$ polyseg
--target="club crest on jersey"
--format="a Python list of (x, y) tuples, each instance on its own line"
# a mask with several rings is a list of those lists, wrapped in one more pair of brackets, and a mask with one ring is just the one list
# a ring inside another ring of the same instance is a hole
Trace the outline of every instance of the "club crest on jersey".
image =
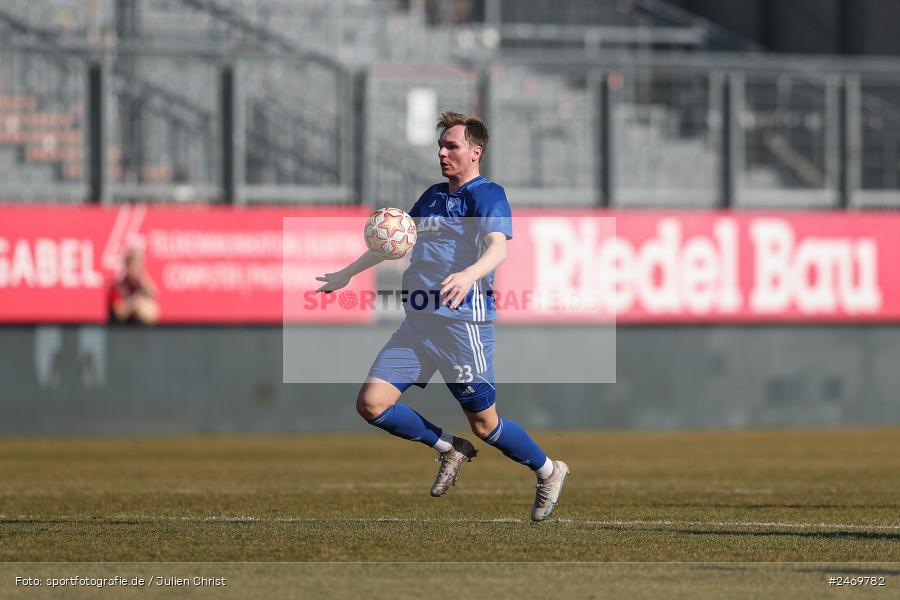
[(447, 210), (448, 212), (453, 210), (457, 207), (458, 203), (458, 199), (454, 198), (448, 198), (447, 203)]

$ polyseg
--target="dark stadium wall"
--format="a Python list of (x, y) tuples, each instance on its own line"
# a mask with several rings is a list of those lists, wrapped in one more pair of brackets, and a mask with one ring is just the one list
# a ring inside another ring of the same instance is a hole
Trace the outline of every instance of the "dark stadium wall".
[(900, 55), (900, 2), (883, 0), (747, 0), (739, 2), (722, 2), (718, 0), (675, 0), (676, 4), (717, 24), (741, 36), (759, 43), (771, 51), (789, 53), (851, 54), (869, 55)]
[(861, 25), (855, 34), (860, 44), (861, 54), (882, 55), (900, 55), (900, 1), (862, 0), (853, 4), (851, 14), (856, 14)]
[(750, 40), (759, 41), (758, 37), (761, 29), (761, 12), (758, 0), (748, 0), (740, 2), (721, 2), (721, 0), (674, 0), (674, 2), (689, 11), (701, 16), (742, 37)]
[[(137, 328), (8, 326), (0, 329), (0, 381), (1, 435), (88, 434), (179, 434), (184, 433), (369, 431), (354, 411), (357, 384), (282, 384), (282, 330), (278, 327), (181, 327)], [(502, 413), (530, 427), (549, 429), (619, 428), (690, 428), (876, 425), (900, 424), (900, 380), (896, 372), (900, 359), (900, 326), (637, 326), (617, 328), (617, 382), (613, 384), (501, 384), (499, 402)], [(465, 431), (465, 423), (454, 401), (437, 378), (425, 391), (414, 388), (405, 401), (454, 430)], [(530, 332), (530, 344), (505, 344), (505, 356), (498, 356), (498, 370), (522, 354), (552, 347), (559, 334), (547, 327)], [(396, 326), (388, 324), (371, 329), (360, 342), (380, 344)], [(554, 362), (556, 354), (545, 350), (541, 359), (548, 380), (566, 367)], [(323, 331), (316, 351), (329, 357), (328, 331)], [(507, 336), (500, 334), (499, 349)]]

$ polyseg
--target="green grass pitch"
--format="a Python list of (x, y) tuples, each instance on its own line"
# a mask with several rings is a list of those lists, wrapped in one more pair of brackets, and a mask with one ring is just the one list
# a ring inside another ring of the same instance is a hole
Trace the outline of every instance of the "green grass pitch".
[[(515, 592), (526, 574), (581, 573), (566, 579), (574, 595), (588, 598), (604, 576), (607, 586), (633, 580), (656, 581), (672, 594), (692, 580), (719, 581), (719, 586), (744, 580), (764, 596), (757, 571), (776, 569), (786, 581), (807, 581), (821, 595), (829, 563), (900, 562), (900, 429), (636, 432), (546, 432), (535, 435), (551, 456), (568, 461), (572, 472), (553, 520), (536, 525), (527, 520), (533, 496), (533, 474), (481, 442), (479, 457), (464, 467), (457, 484), (443, 499), (428, 496), (436, 467), (431, 449), (380, 434), (255, 437), (83, 438), (0, 439), (0, 560), (7, 562), (85, 561), (222, 562), (396, 562), (368, 573), (391, 590), (392, 577), (435, 574), (429, 561), (482, 563), (444, 567), (441, 573), (481, 582), (480, 573), (508, 581), (506, 591), (527, 594), (532, 587)], [(365, 577), (366, 564), (325, 565), (312, 569), (303, 581), (313, 586), (352, 570)], [(489, 565), (493, 563), (663, 562), (655, 565)], [(892, 593), (900, 591), (900, 564), (873, 571), (884, 573)], [(278, 567), (244, 566), (259, 573)]]

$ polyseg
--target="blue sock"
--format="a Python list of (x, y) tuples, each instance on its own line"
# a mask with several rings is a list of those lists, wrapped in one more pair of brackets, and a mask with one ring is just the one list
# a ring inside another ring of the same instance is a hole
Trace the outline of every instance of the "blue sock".
[(430, 422), (408, 406), (397, 402), (374, 419), (367, 422), (403, 439), (420, 442), (431, 447), (436, 444), (442, 432), (440, 428)]
[(494, 429), (483, 441), (497, 448), (505, 455), (515, 461), (528, 466), (533, 470), (541, 468), (547, 460), (547, 456), (544, 452), (521, 426), (511, 420), (500, 418), (498, 424)]

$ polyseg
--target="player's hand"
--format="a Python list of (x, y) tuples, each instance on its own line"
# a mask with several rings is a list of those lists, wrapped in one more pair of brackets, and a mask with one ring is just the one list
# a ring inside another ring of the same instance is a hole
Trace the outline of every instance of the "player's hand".
[(327, 273), (323, 276), (316, 277), (316, 281), (324, 282), (326, 283), (315, 291), (318, 292), (330, 293), (340, 289), (348, 285), (351, 279), (351, 277), (340, 271), (333, 273)]
[(456, 309), (463, 301), (477, 278), (465, 270), (450, 275), (441, 282), (442, 286), (440, 293), (442, 297), (441, 305), (448, 305), (452, 309)]

